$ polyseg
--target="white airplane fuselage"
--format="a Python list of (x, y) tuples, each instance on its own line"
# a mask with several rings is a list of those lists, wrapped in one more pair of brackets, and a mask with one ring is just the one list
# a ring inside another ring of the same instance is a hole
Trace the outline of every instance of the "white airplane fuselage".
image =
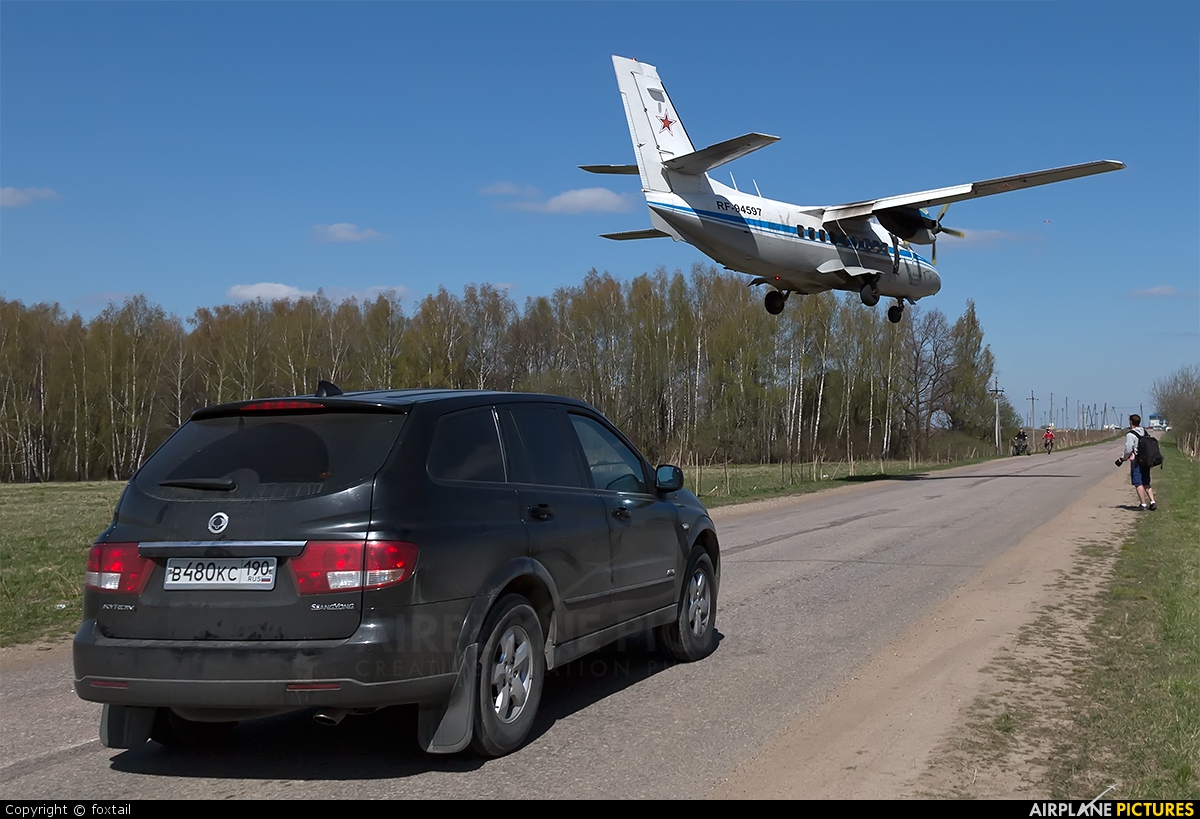
[(746, 194), (705, 177), (709, 191), (685, 192), (648, 192), (646, 198), (653, 226), (691, 245), (729, 269), (764, 279), (778, 290), (809, 294), (831, 289), (858, 292), (864, 282), (864, 276), (848, 277), (843, 270), (862, 268), (872, 271), (879, 295), (913, 301), (939, 292), (942, 281), (931, 263), (907, 247), (899, 246), (900, 264), (895, 263), (889, 235), (876, 221), (855, 220), (857, 231), (849, 227), (838, 236), (828, 232), (821, 219), (797, 205)]

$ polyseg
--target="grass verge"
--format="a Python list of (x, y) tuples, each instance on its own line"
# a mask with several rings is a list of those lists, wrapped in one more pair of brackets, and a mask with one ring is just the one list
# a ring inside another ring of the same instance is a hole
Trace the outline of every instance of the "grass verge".
[(1122, 546), (1111, 583), (1102, 596), (1092, 631), (1094, 654), (1079, 680), (1079, 708), (1060, 735), (1050, 759), (1047, 779), (1051, 794), (1084, 796), (1118, 783), (1110, 798), (1200, 799), (1200, 463), (1188, 460), (1169, 440), (1162, 443), (1167, 469), (1153, 471), (1159, 511), (1142, 514), (1131, 537)]
[(87, 552), (94, 539), (108, 524), (124, 484), (119, 482), (0, 484), (0, 646), (57, 638), (74, 633), (80, 622), (82, 590)]

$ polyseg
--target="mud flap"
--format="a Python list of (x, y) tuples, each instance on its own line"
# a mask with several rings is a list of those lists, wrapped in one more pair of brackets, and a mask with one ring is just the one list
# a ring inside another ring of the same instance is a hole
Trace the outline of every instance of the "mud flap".
[(148, 741), (157, 709), (153, 707), (146, 707), (105, 704), (102, 709), (99, 734), (102, 745), (109, 748), (126, 749), (139, 747)]
[(418, 714), (418, 741), (423, 750), (429, 753), (448, 754), (463, 750), (469, 743), (472, 737), (475, 699), (477, 695), (478, 644), (471, 644), (465, 650), (456, 680), (447, 703), (420, 704)]

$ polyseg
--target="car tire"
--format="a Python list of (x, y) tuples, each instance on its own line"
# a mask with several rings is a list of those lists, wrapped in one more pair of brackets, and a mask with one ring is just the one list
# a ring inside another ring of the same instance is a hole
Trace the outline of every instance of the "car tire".
[(667, 651), (675, 659), (682, 662), (693, 662), (709, 656), (716, 648), (716, 616), (717, 590), (714, 579), (715, 574), (709, 556), (701, 548), (693, 550), (685, 575), (676, 620), (659, 628), (659, 636)]
[(209, 747), (217, 745), (226, 739), (238, 722), (198, 722), (180, 717), (169, 708), (159, 708), (153, 722), (149, 738), (165, 746), (180, 747)]
[(544, 638), (539, 620), (530, 602), (520, 595), (507, 595), (495, 604), (483, 624), (479, 652), (478, 690), (472, 742), (473, 749), (483, 756), (496, 757), (511, 753), (522, 745), (532, 728), (539, 706), (545, 678)]

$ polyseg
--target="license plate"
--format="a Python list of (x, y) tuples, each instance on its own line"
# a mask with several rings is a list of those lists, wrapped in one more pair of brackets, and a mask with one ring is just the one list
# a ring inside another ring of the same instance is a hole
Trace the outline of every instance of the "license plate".
[(172, 558), (167, 560), (164, 589), (235, 589), (272, 590), (275, 584), (277, 561), (276, 557), (259, 557), (255, 558), (222, 558), (204, 559)]

